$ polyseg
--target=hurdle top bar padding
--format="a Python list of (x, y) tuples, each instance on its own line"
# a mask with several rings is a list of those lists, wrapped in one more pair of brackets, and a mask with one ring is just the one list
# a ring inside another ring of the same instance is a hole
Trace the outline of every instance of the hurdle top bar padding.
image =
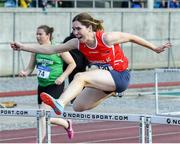
[(1, 108), (0, 111), (0, 116), (11, 116), (26, 117), (31, 117), (44, 116), (45, 114), (44, 110), (32, 109), (20, 109), (6, 108)]
[[(74, 119), (91, 120), (96, 120), (113, 121), (128, 121), (139, 122), (140, 118), (143, 115), (137, 114), (126, 114), (110, 113), (99, 113), (87, 112), (89, 113), (81, 112), (75, 112), (65, 111), (62, 115), (61, 117), (69, 119)], [(51, 111), (51, 117), (59, 117), (53, 112), (55, 111)]]
[(155, 72), (159, 72), (157, 73), (162, 72), (180, 72), (180, 69), (155, 69)]

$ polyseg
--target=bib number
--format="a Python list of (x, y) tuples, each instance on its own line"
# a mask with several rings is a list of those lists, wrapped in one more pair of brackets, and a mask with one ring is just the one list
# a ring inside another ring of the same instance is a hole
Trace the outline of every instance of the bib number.
[(98, 65), (99, 69), (108, 70), (109, 71), (110, 70), (108, 65)]
[(106, 70), (108, 70), (108, 71), (112, 69), (110, 65), (108, 64), (92, 64), (88, 67), (92, 68), (96, 69), (95, 68)]
[(37, 68), (37, 76), (40, 78), (48, 79), (50, 74), (50, 68), (49, 67), (39, 66)]

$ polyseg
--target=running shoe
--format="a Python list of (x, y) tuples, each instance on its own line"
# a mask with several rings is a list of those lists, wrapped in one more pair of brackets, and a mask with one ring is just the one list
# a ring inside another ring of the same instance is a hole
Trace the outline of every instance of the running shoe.
[(64, 109), (57, 101), (57, 100), (52, 97), (48, 94), (44, 92), (43, 91), (40, 95), (42, 101), (46, 104), (52, 107), (55, 112), (57, 115), (61, 115), (63, 113)]
[(66, 131), (68, 135), (69, 139), (73, 139), (74, 136), (74, 132), (72, 126), (72, 121), (71, 120), (67, 120), (67, 121), (69, 125), (67, 129), (65, 128)]

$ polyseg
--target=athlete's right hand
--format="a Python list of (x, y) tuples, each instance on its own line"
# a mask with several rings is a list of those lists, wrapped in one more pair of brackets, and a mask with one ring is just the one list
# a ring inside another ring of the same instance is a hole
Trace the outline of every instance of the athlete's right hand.
[(22, 49), (23, 45), (22, 43), (18, 42), (13, 42), (11, 43), (10, 44), (12, 49), (15, 50), (20, 51)]

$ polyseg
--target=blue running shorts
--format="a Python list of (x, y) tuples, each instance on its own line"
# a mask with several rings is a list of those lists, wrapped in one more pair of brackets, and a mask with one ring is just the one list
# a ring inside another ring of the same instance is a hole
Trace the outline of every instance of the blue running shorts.
[(130, 80), (130, 74), (128, 70), (127, 70), (120, 72), (113, 70), (108, 71), (110, 72), (112, 76), (116, 86), (116, 92), (120, 93), (124, 91), (128, 88)]

